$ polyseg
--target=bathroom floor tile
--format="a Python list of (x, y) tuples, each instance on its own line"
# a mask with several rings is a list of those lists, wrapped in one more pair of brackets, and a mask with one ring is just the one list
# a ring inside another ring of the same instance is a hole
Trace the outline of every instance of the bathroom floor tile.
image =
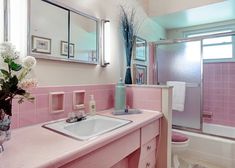
[(221, 167), (211, 164), (213, 163), (208, 163), (204, 161), (199, 160), (199, 159), (187, 157), (180, 157), (179, 155), (179, 160), (181, 165), (180, 168), (224, 168), (226, 167)]

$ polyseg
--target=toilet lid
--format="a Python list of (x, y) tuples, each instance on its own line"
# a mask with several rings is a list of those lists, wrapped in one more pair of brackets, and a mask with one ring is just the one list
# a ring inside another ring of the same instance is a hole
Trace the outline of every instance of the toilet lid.
[(181, 133), (177, 132), (174, 132), (173, 130), (172, 135), (172, 142), (184, 142), (188, 140), (188, 137), (185, 135)]

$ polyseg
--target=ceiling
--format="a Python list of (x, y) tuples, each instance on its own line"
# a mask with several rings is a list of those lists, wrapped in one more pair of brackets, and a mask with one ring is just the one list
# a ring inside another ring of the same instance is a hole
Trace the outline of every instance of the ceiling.
[(235, 19), (235, 0), (227, 0), (225, 1), (208, 5), (200, 7), (190, 9), (183, 11), (173, 13), (161, 16), (155, 16), (151, 17), (153, 20), (162, 26), (166, 29), (170, 29), (186, 27), (204, 24), (216, 22), (225, 21)]

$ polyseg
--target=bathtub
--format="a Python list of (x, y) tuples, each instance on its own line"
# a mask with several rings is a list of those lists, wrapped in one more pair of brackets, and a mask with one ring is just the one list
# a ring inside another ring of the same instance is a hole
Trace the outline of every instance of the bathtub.
[(185, 157), (185, 159), (194, 160), (201, 163), (206, 163), (201, 165), (212, 165), (210, 166), (204, 166), (207, 168), (235, 168), (235, 141), (217, 137), (202, 134), (190, 132), (186, 131), (174, 130), (185, 134), (190, 138), (188, 149), (183, 153), (181, 157)]
[(203, 132), (206, 133), (216, 135), (222, 136), (226, 137), (235, 138), (235, 127), (226, 126), (214, 124), (208, 123), (203, 123)]

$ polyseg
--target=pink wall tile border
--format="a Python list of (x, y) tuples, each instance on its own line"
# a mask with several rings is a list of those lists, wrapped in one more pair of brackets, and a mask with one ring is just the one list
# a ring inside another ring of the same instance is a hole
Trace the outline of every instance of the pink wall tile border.
[[(89, 112), (88, 108), (90, 97), (90, 95), (94, 95), (96, 103), (96, 110), (99, 111), (109, 109), (114, 107), (115, 84), (107, 84), (105, 85), (84, 85), (77, 86), (41, 87), (36, 88), (31, 91), (35, 97), (35, 103), (25, 102), (19, 105), (14, 99), (12, 109), (13, 113), (12, 122), (12, 128), (18, 128), (35, 124), (46, 122), (63, 118), (67, 116), (69, 112), (76, 111), (73, 108), (73, 91), (81, 90), (85, 90), (85, 112)], [(135, 86), (129, 87), (129, 85), (126, 89), (126, 96), (127, 104), (130, 108), (134, 108), (150, 110), (154, 110), (161, 111), (161, 88)], [(55, 113), (50, 113), (49, 96), (49, 92), (64, 92), (64, 104), (65, 104), (63, 112)]]
[(161, 98), (162, 94), (161, 88), (147, 87), (140, 87), (136, 86), (138, 87), (127, 87), (126, 91), (127, 93), (127, 105), (131, 108), (136, 108), (141, 109), (152, 110), (161, 111), (162, 107), (162, 101), (161, 103), (162, 96)]
[[(85, 99), (85, 112), (88, 112), (88, 103), (90, 99), (90, 95), (94, 95), (96, 101), (97, 107), (96, 106), (97, 111), (113, 108), (113, 102), (115, 84), (103, 84), (99, 85), (89, 85), (67, 86), (55, 86), (41, 87), (35, 88), (29, 91), (35, 96), (34, 104), (26, 101), (19, 105), (16, 100), (13, 101), (12, 112), (13, 112), (11, 129), (32, 125), (58, 119), (65, 118), (69, 112), (75, 111), (79, 110), (73, 110), (73, 106), (72, 95), (73, 91), (78, 90), (86, 90)], [(58, 113), (51, 113), (49, 107), (49, 92), (64, 92), (64, 99), (65, 103), (64, 112)]]

